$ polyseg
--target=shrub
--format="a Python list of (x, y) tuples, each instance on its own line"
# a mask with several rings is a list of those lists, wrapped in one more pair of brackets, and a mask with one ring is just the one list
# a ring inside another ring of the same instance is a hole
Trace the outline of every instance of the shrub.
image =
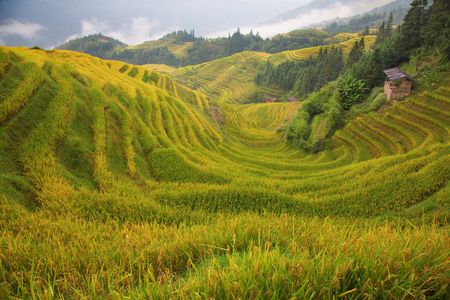
[(351, 106), (358, 102), (361, 97), (366, 90), (365, 83), (361, 80), (357, 80), (353, 75), (349, 75), (341, 78), (338, 82), (337, 87), (341, 95), (340, 102), (344, 110), (350, 110)]

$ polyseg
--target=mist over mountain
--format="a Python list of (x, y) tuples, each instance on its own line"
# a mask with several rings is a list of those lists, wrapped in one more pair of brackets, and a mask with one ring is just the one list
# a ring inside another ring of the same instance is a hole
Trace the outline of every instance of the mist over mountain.
[(324, 0), (316, 0), (306, 4), (267, 20), (261, 23), (257, 26), (252, 28), (264, 36), (272, 36), (281, 33), (297, 29), (310, 27), (315, 24), (316, 25), (322, 22), (332, 20), (338, 18), (344, 18), (367, 12), (377, 7), (378, 7), (394, 1), (388, 0), (373, 0), (375, 1), (365, 0), (360, 1), (352, 0), (330, 1)]
[(391, 0), (342, 0), (337, 1), (321, 0), (316, 0), (304, 5), (296, 8), (292, 10), (285, 13), (281, 14), (276, 17), (263, 23), (271, 24), (269, 23), (276, 23), (280, 21), (297, 18), (300, 16), (306, 15), (318, 10), (327, 10), (334, 9), (338, 8), (337, 13), (344, 7), (352, 13), (355, 14), (366, 12), (378, 6), (384, 5), (390, 2), (394, 2)]
[[(277, 2), (265, 0), (256, 2), (232, 0), (225, 2), (206, 2), (199, 0), (190, 1), (170, 0), (162, 2), (153, 0), (140, 0), (130, 1), (116, 0), (112, 1), (100, 0), (95, 2), (88, 0), (71, 1), (67, 0), (54, 1), (34, 0), (25, 0), (17, 1), (5, 0), (0, 2), (0, 44), (6, 46), (38, 46), (49, 49), (75, 38), (100, 33), (128, 44), (133, 45), (160, 38), (169, 32), (186, 29), (195, 29), (196, 36), (217, 37), (224, 37), (240, 28), (243, 33), (249, 33), (251, 29), (265, 38), (307, 26), (320, 20), (347, 17), (389, 2), (389, 0), (362, 1), (346, 0), (339, 1), (283, 0)], [(297, 5), (298, 9), (290, 10)], [(264, 20), (273, 20), (265, 23)]]

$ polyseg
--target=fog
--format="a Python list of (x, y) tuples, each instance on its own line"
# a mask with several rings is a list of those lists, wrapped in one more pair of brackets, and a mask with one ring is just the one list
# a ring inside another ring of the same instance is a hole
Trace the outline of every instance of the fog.
[[(271, 37), (281, 33), (287, 33), (296, 29), (301, 29), (308, 26), (321, 23), (321, 22), (335, 19), (337, 17), (342, 18), (351, 16), (355, 14), (355, 10), (349, 6), (343, 5), (338, 2), (333, 4), (331, 8), (327, 9), (315, 9), (308, 13), (299, 15), (295, 18), (284, 20), (279, 20), (274, 22), (256, 25), (257, 26), (246, 26), (240, 29), (241, 33), (247, 33), (251, 30), (255, 33), (259, 33), (263, 38)], [(227, 30), (216, 32), (211, 34), (210, 37), (223, 36), (227, 36), (230, 31), (232, 32), (235, 28), (231, 28)]]

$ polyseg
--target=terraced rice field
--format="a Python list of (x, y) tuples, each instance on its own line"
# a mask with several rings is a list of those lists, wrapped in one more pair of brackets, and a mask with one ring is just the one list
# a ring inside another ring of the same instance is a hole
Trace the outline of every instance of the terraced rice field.
[[(297, 60), (307, 59), (310, 57), (314, 58), (318, 55), (320, 48), (327, 49), (325, 48), (337, 47), (343, 50), (344, 57), (347, 57), (356, 41), (360, 42), (361, 38), (356, 36), (356, 34), (344, 34), (351, 39), (346, 39), (338, 44), (334, 45), (329, 45), (317, 47), (305, 48), (297, 50), (286, 51), (270, 56), (269, 59), (272, 63), (277, 64), (282, 62), (287, 59), (296, 61)], [(369, 51), (375, 42), (377, 36), (364, 36), (365, 44), (365, 51)]]
[(175, 69), (176, 68), (167, 65), (161, 64), (147, 64), (142, 66), (148, 69), (161, 73), (170, 75)]
[(187, 48), (192, 45), (192, 42), (187, 42), (183, 44), (176, 44), (171, 37), (163, 37), (163, 38), (153, 41), (145, 42), (141, 44), (127, 47), (126, 49), (131, 50), (148, 50), (163, 47), (165, 47), (178, 58), (186, 57), (187, 53)]
[[(243, 53), (232, 58), (240, 63), (231, 66), (224, 60), (174, 71), (176, 78), (190, 74), (202, 85), (201, 91), (194, 91), (178, 84), (171, 78), (142, 67), (107, 61), (68, 51), (44, 51), (0, 47), (0, 229), (0, 293), (10, 298), (286, 298), (299, 297), (321, 299), (338, 295), (349, 298), (418, 298), (430, 295), (442, 299), (448, 296), (450, 243), (447, 219), (450, 194), (450, 103), (448, 77), (444, 85), (421, 94), (417, 93), (394, 105), (383, 114), (374, 113), (362, 116), (335, 134), (330, 149), (319, 153), (307, 153), (295, 148), (277, 130), (300, 103), (283, 103), (235, 107), (206, 99), (213, 96), (227, 102), (236, 90), (246, 84), (247, 71), (268, 59), (263, 54)], [(407, 212), (418, 219), (387, 217)], [(427, 209), (438, 214), (428, 214), (420, 209), (420, 203), (428, 203)]]

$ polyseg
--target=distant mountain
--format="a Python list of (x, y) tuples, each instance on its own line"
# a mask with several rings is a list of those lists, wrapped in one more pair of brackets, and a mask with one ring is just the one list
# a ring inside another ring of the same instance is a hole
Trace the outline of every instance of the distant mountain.
[(337, 20), (327, 21), (328, 25), (323, 30), (331, 34), (347, 32), (356, 32), (364, 30), (367, 25), (370, 29), (375, 29), (380, 27), (383, 21), (386, 21), (391, 12), (393, 16), (393, 25), (397, 25), (402, 23), (403, 19), (410, 7), (410, 0), (397, 0), (383, 6), (373, 9), (367, 13)]
[(384, 5), (393, 1), (389, 0), (341, 0), (337, 1), (323, 0), (316, 0), (307, 4), (294, 9), (288, 12), (282, 14), (263, 23), (268, 25), (277, 23), (301, 17), (303, 15), (307, 15), (316, 10), (327, 10), (335, 8), (337, 6), (346, 6), (351, 8), (354, 14), (358, 14), (366, 12), (378, 6)]

